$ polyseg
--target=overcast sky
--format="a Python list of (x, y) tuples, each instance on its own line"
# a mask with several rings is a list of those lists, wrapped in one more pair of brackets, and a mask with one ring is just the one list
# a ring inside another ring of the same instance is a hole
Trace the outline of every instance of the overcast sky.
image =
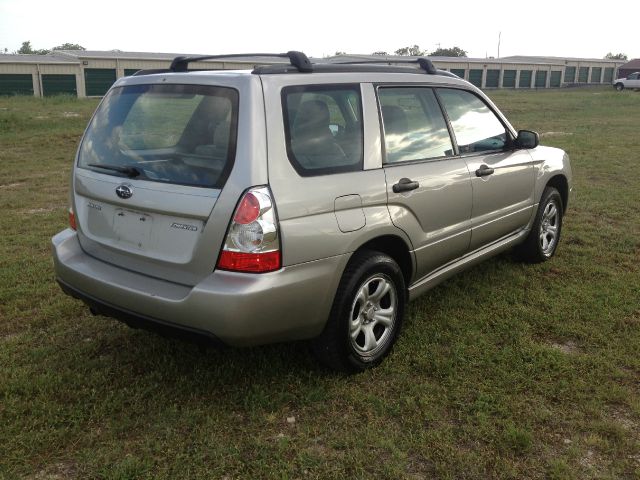
[(90, 50), (111, 50), (183, 53), (211, 53), (277, 52), (300, 49), (310, 56), (332, 55), (337, 51), (366, 54), (376, 51), (392, 52), (398, 48), (416, 44), (428, 51), (441, 47), (460, 46), (471, 57), (498, 56), (498, 38), (501, 31), (500, 56), (529, 55), (601, 58), (609, 52), (626, 54), (631, 58), (640, 57), (637, 29), (640, 7), (627, 0), (606, 2), (570, 2), (561, 0), (513, 1), (493, 0), (369, 1), (365, 2), (341, 0), (303, 1), (274, 0), (270, 1), (234, 0), (149, 2), (132, 0), (0, 0), (0, 51), (19, 49), (23, 41), (30, 40), (34, 48), (51, 48), (66, 42), (79, 44)]

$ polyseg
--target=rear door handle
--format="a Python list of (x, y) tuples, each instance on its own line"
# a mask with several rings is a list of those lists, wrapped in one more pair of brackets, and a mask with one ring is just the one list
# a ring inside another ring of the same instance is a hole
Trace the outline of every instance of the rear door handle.
[(481, 177), (490, 175), (494, 173), (494, 169), (487, 166), (488, 165), (482, 164), (475, 172), (475, 173), (477, 177)]
[(392, 186), (393, 193), (398, 193), (410, 191), (419, 188), (419, 182), (410, 180), (409, 178), (401, 178), (398, 183), (397, 183)]

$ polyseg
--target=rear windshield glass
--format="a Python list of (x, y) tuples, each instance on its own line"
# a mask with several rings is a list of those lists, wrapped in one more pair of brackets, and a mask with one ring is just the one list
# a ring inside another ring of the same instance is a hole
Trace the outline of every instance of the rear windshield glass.
[(168, 183), (205, 187), (221, 188), (226, 180), (235, 155), (238, 109), (238, 92), (230, 88), (195, 85), (136, 85), (113, 89), (103, 101), (95, 115), (85, 135), (80, 149), (78, 166), (111, 175)]

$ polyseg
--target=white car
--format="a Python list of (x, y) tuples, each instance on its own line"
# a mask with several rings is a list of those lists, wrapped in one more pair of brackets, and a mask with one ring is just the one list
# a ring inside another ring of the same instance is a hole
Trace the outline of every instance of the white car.
[(616, 90), (621, 91), (626, 88), (633, 88), (635, 89), (640, 88), (640, 72), (634, 72), (625, 78), (621, 78), (614, 80), (613, 85)]

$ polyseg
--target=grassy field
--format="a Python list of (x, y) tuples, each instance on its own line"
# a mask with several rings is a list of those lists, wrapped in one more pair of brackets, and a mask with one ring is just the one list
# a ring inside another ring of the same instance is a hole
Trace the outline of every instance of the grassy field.
[(90, 315), (82, 304), (63, 295), (53, 280), (49, 238), (66, 226), (69, 170), (77, 143), (96, 101), (69, 99), (0, 98), (0, 386), (0, 478), (58, 479), (77, 478), (127, 479), (132, 478), (301, 478), (477, 479), (494, 478), (571, 479), (640, 478), (640, 93), (594, 89), (529, 92), (498, 91), (490, 94), (516, 126), (541, 131), (543, 143), (564, 148), (572, 155), (576, 195), (569, 209), (558, 254), (552, 261), (534, 267), (514, 262), (507, 253), (450, 280), (410, 305), (405, 329), (396, 348), (380, 368), (349, 378), (319, 369), (302, 343), (242, 350), (200, 351), (197, 347), (127, 328), (114, 321)]

